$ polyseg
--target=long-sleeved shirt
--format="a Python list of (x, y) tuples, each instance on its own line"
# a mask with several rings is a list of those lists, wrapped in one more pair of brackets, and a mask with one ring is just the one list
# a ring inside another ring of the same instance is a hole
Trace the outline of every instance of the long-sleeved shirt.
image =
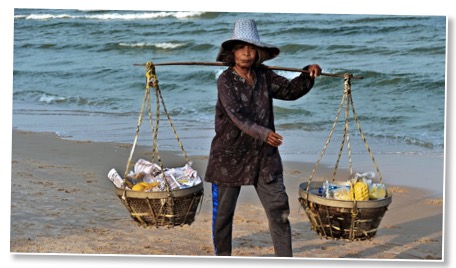
[(222, 186), (238, 186), (255, 184), (260, 178), (270, 182), (283, 175), (283, 167), (278, 148), (271, 146), (266, 143), (269, 132), (275, 131), (273, 108), (273, 98), (284, 100), (295, 100), (307, 94), (314, 85), (314, 80), (307, 73), (303, 73), (294, 79), (290, 80), (270, 70), (262, 69), (253, 69), (255, 73), (255, 78), (252, 86), (248, 85), (245, 80), (236, 73), (233, 68), (229, 68), (220, 75), (217, 82), (218, 96), (215, 113), (215, 135), (212, 141), (208, 163), (204, 180)]

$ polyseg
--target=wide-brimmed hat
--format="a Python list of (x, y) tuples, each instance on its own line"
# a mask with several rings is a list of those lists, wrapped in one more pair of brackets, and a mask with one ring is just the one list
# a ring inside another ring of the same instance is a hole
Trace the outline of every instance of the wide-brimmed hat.
[(216, 59), (216, 61), (226, 62), (226, 57), (229, 52), (232, 48), (234, 44), (240, 42), (245, 42), (257, 46), (262, 54), (262, 60), (264, 61), (272, 59), (278, 56), (280, 52), (279, 48), (269, 44), (261, 42), (259, 34), (256, 25), (256, 21), (249, 19), (240, 19), (235, 21), (232, 37), (221, 44), (221, 47)]

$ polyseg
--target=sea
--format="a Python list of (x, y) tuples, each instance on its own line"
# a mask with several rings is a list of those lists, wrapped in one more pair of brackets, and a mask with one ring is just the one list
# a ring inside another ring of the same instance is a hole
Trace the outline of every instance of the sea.
[[(152, 145), (157, 116), (155, 88), (151, 88), (151, 117), (146, 102), (143, 114), (141, 111), (146, 90), (146, 63), (187, 62), (214, 62), (222, 42), (231, 38), (234, 21), (240, 18), (255, 19), (262, 41), (277, 46), (281, 52), (278, 57), (264, 63), (270, 66), (301, 68), (309, 64), (319, 64), (325, 74), (337, 74), (317, 77), (312, 91), (296, 101), (274, 100), (276, 131), (284, 137), (284, 143), (280, 148), (282, 156), (287, 160), (306, 155), (303, 160), (314, 161), (325, 155), (337, 155), (341, 149), (354, 155), (369, 156), (367, 148), (374, 155), (412, 155), (443, 156), (445, 151), (446, 98), (447, 20), (446, 16), (357, 14), (331, 14), (180, 11), (45, 9), (16, 8), (14, 13), (13, 120), (13, 129), (54, 133), (65, 139), (126, 143), (132, 144), (138, 132), (137, 144)], [(214, 134), (214, 109), (217, 97), (216, 80), (226, 67), (199, 65), (172, 65), (155, 67), (163, 102), (160, 106), (157, 140), (159, 148), (169, 150), (180, 150), (173, 128), (187, 153), (191, 155), (208, 155), (211, 141)], [(344, 74), (351, 74), (350, 84), (353, 103), (348, 110), (342, 101), (344, 94)], [(277, 73), (291, 79), (297, 76), (299, 72), (276, 70)]]

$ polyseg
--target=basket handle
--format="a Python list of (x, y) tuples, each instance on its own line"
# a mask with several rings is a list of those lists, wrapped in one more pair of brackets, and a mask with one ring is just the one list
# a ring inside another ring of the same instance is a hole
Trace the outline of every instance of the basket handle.
[[(153, 141), (151, 161), (156, 157), (159, 163), (165, 185), (166, 191), (170, 192), (170, 186), (165, 176), (163, 163), (159, 153), (157, 142), (158, 138), (158, 131), (160, 119), (160, 109), (162, 105), (169, 122), (185, 158), (186, 163), (190, 162), (189, 158), (185, 150), (174, 126), (168, 111), (167, 111), (163, 97), (160, 90), (154, 64), (151, 62), (146, 62), (146, 82), (145, 91), (136, 129), (135, 137), (127, 163), (124, 176), (126, 177), (132, 165), (132, 160), (137, 143), (140, 129), (142, 123), (146, 105), (147, 103), (147, 112), (149, 117), (149, 121), (153, 137)], [(155, 88), (156, 103), (155, 118), (155, 127), (154, 125), (153, 114), (152, 112), (150, 90), (151, 87)]]
[(349, 161), (349, 166), (350, 176), (353, 176), (352, 162), (351, 155), (351, 149), (349, 131), (348, 127), (350, 106), (359, 132), (366, 148), (377, 171), (380, 183), (383, 183), (383, 179), (377, 163), (367, 142), (363, 132), (360, 125), (359, 120), (356, 114), (351, 93), (351, 79), (354, 75), (346, 73), (344, 76), (344, 93), (334, 120), (333, 125), (330, 132), (319, 158), (314, 166), (310, 176), (306, 191), (309, 192), (310, 187), (310, 183), (317, 170), (319, 165), (328, 146), (338, 121), (341, 112), (343, 107), (345, 106), (345, 122), (344, 133), (339, 152), (336, 162), (333, 174), (332, 181), (335, 181), (336, 174), (344, 146), (346, 140), (348, 153)]

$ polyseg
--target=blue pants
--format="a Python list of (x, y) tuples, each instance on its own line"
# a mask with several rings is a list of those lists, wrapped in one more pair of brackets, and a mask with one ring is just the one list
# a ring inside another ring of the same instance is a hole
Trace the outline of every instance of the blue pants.
[[(288, 196), (286, 193), (282, 178), (267, 183), (260, 179), (258, 183), (254, 185), (255, 189), (264, 208), (268, 219), (270, 231), (276, 257), (292, 257), (291, 232), (290, 224), (288, 218), (290, 211), (288, 200)], [(238, 197), (242, 186), (236, 187), (225, 187), (212, 184), (213, 216), (212, 227), (213, 235), (213, 239), (215, 254), (219, 256), (231, 256), (232, 250), (232, 230), (234, 214)]]

